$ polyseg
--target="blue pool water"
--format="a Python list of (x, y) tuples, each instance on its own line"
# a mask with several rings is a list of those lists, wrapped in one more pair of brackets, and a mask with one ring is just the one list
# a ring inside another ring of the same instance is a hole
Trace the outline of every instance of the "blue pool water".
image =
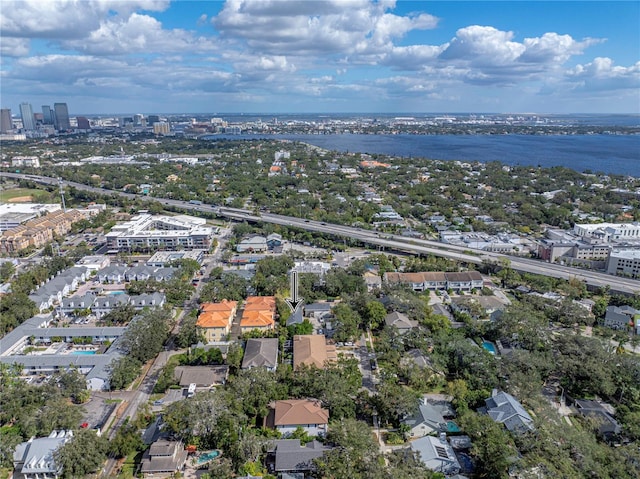
[(457, 424), (455, 422), (451, 421), (447, 421), (447, 432), (461, 432), (461, 430)]
[(216, 450), (201, 454), (197, 461), (198, 464), (202, 464), (216, 458), (220, 453)]
[(482, 346), (485, 349), (490, 353), (494, 355), (495, 355), (498, 353), (494, 344), (488, 341), (483, 341)]
[(74, 351), (70, 353), (76, 355), (95, 355), (96, 353), (96, 351)]
[(108, 294), (113, 295), (118, 295), (125, 294), (125, 292), (123, 291), (110, 291), (112, 292), (108, 292)]

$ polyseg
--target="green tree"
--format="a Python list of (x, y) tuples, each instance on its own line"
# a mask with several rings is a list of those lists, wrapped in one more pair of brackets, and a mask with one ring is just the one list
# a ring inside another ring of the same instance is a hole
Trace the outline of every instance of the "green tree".
[(287, 328), (289, 337), (292, 337), (296, 335), (309, 335), (313, 333), (313, 326), (308, 319), (305, 318), (302, 323), (294, 324), (288, 326)]
[(350, 341), (358, 337), (359, 333), (359, 324), (361, 323), (361, 319), (358, 313), (345, 303), (339, 303), (334, 306), (333, 311), (334, 315), (335, 315), (336, 329), (334, 337), (339, 342)]
[(123, 356), (113, 361), (110, 365), (110, 380), (109, 384), (111, 390), (115, 390), (124, 389), (130, 385), (138, 376), (141, 372), (141, 363), (135, 359), (127, 356)]
[(127, 329), (120, 339), (120, 345), (129, 357), (143, 363), (156, 356), (163, 348), (163, 344), (167, 340), (170, 329), (170, 312), (165, 310), (156, 308), (152, 309), (146, 309), (134, 320), (129, 325)]
[(366, 474), (368, 470), (375, 467), (378, 460), (378, 446), (373, 438), (369, 425), (355, 419), (348, 418), (337, 421), (332, 421), (329, 426), (329, 431), (327, 435), (327, 442), (335, 447), (321, 458), (314, 461), (320, 477), (335, 478), (359, 478), (368, 477)]
[[(222, 420), (232, 420), (232, 425), (237, 431), (238, 423), (229, 416), (229, 402), (224, 392), (220, 390), (215, 390), (210, 392), (200, 392), (188, 400), (174, 402), (167, 407), (164, 417), (168, 430), (186, 442), (190, 442), (197, 437), (201, 445), (205, 447), (215, 446), (220, 436), (226, 430), (218, 423)], [(237, 440), (237, 432), (234, 439)]]
[(15, 265), (10, 261), (3, 261), (0, 265), (0, 282), (6, 282), (12, 277), (15, 272)]
[(567, 393), (574, 397), (580, 397), (598, 395), (602, 397), (609, 397), (615, 392), (616, 388), (613, 378), (615, 364), (619, 364), (614, 352), (605, 349), (598, 339), (568, 334), (557, 336), (554, 341), (555, 359), (554, 373), (558, 375)]
[(85, 429), (78, 430), (74, 437), (55, 452), (54, 457), (56, 464), (62, 465), (62, 477), (66, 479), (86, 477), (91, 474), (99, 470), (105, 460), (109, 445), (108, 440), (104, 437), (98, 436), (93, 430)]
[(478, 414), (472, 411), (468, 411), (458, 418), (463, 429), (470, 437), (472, 441), (471, 455), (476, 461), (476, 473), (479, 478), (495, 479), (508, 477), (507, 471), (510, 464), (510, 457), (516, 453), (513, 443), (508, 433), (502, 424), (494, 422), (489, 416)]
[(180, 348), (186, 348), (201, 341), (205, 343), (203, 333), (196, 327), (197, 319), (197, 311), (192, 311), (192, 314), (190, 314), (182, 320), (179, 332), (176, 339), (176, 342)]
[(387, 314), (387, 312), (383, 304), (378, 301), (369, 301), (366, 306), (366, 310), (365, 319), (367, 328), (378, 329), (382, 325)]
[(136, 312), (134, 307), (130, 304), (121, 304), (112, 309), (112, 310), (101, 318), (101, 321), (107, 325), (124, 325), (129, 323), (134, 317)]
[(236, 274), (229, 272), (221, 274), (220, 278), (217, 278), (207, 283), (202, 289), (200, 297), (200, 302), (218, 302), (224, 300), (239, 301), (247, 297), (247, 290), (249, 283), (246, 279)]
[[(230, 379), (229, 384), (229, 389), (234, 397), (243, 398), (242, 405), (242, 413), (249, 417), (254, 419), (255, 424), (262, 424), (262, 420), (267, 416), (269, 410), (268, 405), (271, 401), (285, 399), (288, 397), (288, 388), (286, 384), (279, 382), (275, 373), (259, 368), (252, 368), (252, 369), (240, 371), (238, 375)], [(251, 391), (250, 395), (246, 394), (247, 391)]]
[(59, 373), (58, 382), (64, 393), (66, 395), (72, 399), (74, 403), (79, 404), (88, 401), (88, 392), (86, 386), (86, 380), (83, 374), (81, 374), (75, 367)]
[(118, 429), (115, 437), (109, 444), (109, 452), (120, 458), (125, 457), (134, 452), (138, 451), (142, 451), (145, 447), (140, 434), (136, 427), (132, 424), (128, 424)]
[(232, 343), (228, 348), (225, 360), (226, 364), (229, 365), (230, 369), (235, 372), (239, 369), (242, 363), (244, 352), (242, 347), (236, 343)]

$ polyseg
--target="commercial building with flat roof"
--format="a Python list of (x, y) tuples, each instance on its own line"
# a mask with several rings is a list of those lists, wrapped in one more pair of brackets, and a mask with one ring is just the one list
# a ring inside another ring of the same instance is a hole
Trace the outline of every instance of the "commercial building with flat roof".
[(216, 228), (207, 226), (205, 219), (184, 215), (173, 216), (153, 215), (146, 213), (141, 213), (128, 221), (117, 225), (106, 235), (107, 245), (110, 251), (144, 251), (162, 248), (170, 250), (181, 248), (188, 250), (198, 249), (203, 250), (209, 250)]
[(627, 249), (625, 250), (617, 250), (611, 251), (607, 265), (607, 273), (622, 276), (627, 276), (633, 278), (640, 278), (640, 249)]

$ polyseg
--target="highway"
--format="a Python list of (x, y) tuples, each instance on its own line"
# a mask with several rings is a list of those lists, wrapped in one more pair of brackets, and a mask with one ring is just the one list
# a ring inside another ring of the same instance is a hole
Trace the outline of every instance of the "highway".
[(477, 264), (506, 261), (510, 262), (510, 267), (516, 271), (537, 274), (568, 280), (577, 279), (592, 287), (609, 287), (611, 291), (627, 294), (640, 294), (640, 281), (536, 260), (483, 251), (434, 241), (411, 238), (352, 227), (263, 212), (258, 215), (246, 210), (203, 204), (194, 204), (184, 201), (145, 196), (90, 186), (79, 183), (43, 176), (2, 172), (5, 177), (30, 180), (41, 184), (71, 186), (77, 189), (104, 195), (117, 195), (133, 199), (156, 201), (168, 206), (194, 211), (209, 213), (239, 221), (271, 223), (353, 239), (392, 250), (421, 255), (434, 255), (462, 262)]

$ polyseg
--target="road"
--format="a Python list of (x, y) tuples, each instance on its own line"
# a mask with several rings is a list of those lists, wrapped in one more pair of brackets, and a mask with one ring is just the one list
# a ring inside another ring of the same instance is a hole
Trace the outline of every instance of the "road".
[(636, 280), (529, 259), (505, 255), (427, 240), (423, 240), (378, 232), (370, 230), (268, 213), (255, 214), (247, 210), (203, 204), (192, 204), (188, 202), (133, 194), (86, 185), (79, 183), (42, 176), (2, 172), (4, 176), (19, 179), (25, 179), (44, 184), (69, 186), (82, 190), (104, 195), (118, 195), (132, 199), (140, 199), (150, 201), (157, 201), (165, 205), (192, 211), (214, 214), (231, 219), (241, 221), (270, 223), (354, 239), (370, 245), (378, 246), (392, 250), (421, 255), (433, 255), (468, 263), (479, 264), (494, 262), (509, 261), (510, 267), (516, 271), (544, 275), (567, 280), (577, 279), (593, 287), (609, 287), (611, 291), (627, 294), (640, 294), (640, 281)]

